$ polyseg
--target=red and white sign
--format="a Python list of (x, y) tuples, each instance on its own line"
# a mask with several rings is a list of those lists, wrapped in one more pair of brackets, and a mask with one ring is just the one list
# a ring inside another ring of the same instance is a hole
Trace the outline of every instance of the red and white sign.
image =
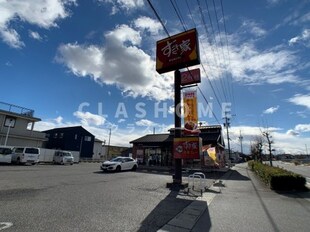
[(184, 137), (182, 138), (175, 138), (174, 141), (173, 149), (174, 153), (174, 158), (177, 159), (199, 159), (200, 157), (200, 142), (199, 137)]
[(199, 83), (201, 82), (200, 69), (198, 68), (199, 69), (188, 70), (190, 71), (181, 72), (181, 84), (182, 86), (187, 85), (193, 84), (195, 83)]
[(181, 33), (159, 41), (157, 41), (156, 60), (156, 71), (161, 74), (167, 72), (187, 67), (198, 64), (200, 64), (199, 49), (196, 29), (191, 29), (191, 30)]

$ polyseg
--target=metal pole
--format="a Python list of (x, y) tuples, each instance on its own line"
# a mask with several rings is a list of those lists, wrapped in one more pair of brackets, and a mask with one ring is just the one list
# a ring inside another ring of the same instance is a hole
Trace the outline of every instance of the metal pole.
[(110, 145), (111, 131), (111, 127), (109, 130), (109, 136), (108, 145), (107, 156), (107, 160), (109, 160), (109, 155)]
[(80, 156), (81, 158), (82, 145), (83, 140), (83, 136), (81, 136), (80, 147)]
[(240, 129), (240, 134), (239, 138), (241, 146), (241, 154), (243, 154), (243, 146), (242, 142), (243, 140), (243, 136), (241, 135), (241, 131)]
[[(174, 109), (175, 113), (174, 117), (175, 121), (175, 132), (174, 137), (176, 138), (180, 138), (181, 136), (181, 119), (180, 110), (181, 94), (181, 90), (180, 86), (181, 82), (181, 75), (179, 70), (176, 70), (175, 73), (174, 78), (175, 100)], [(173, 183), (177, 184), (181, 184), (182, 182), (182, 159), (175, 159), (175, 175), (173, 181)]]
[(5, 141), (4, 146), (7, 146), (7, 142), (10, 130), (12, 121), (12, 119), (10, 119), (9, 127), (8, 128)]

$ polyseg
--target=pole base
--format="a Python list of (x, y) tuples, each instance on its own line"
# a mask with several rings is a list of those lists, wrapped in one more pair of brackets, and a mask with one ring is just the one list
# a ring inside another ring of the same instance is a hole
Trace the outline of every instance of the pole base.
[(166, 188), (168, 188), (172, 190), (179, 191), (177, 190), (182, 190), (186, 188), (188, 188), (188, 183), (187, 183), (170, 182), (166, 184)]

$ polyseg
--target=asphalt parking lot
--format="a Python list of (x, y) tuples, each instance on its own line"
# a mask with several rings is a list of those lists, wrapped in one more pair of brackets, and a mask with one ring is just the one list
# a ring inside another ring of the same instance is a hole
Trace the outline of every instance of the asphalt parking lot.
[(82, 163), (71, 165), (46, 165), (26, 166), (0, 165), (0, 231), (102, 231), (156, 231), (192, 202), (195, 198), (181, 193), (173, 192), (166, 188), (166, 183), (172, 180), (170, 175), (157, 174), (138, 171), (134, 172), (104, 173), (99, 170), (100, 163)]

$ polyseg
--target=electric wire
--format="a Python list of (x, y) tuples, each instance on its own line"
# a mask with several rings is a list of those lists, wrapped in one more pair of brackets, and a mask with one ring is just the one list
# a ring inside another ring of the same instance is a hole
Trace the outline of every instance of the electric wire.
[[(225, 35), (227, 51), (228, 55), (228, 61), (230, 72), (231, 74), (232, 72), (231, 67), (230, 54), (228, 45), (227, 30), (225, 17), (223, 4), (222, 0), (220, 0), (221, 5), (221, 9), (223, 18), (223, 23)], [(231, 81), (231, 86), (232, 100), (235, 107), (236, 109), (236, 105), (234, 93), (233, 82), (232, 75), (230, 75)]]
[[(219, 63), (217, 63), (218, 68), (221, 74), (223, 74), (220, 60), (220, 56), (217, 48), (218, 48), (215, 32), (213, 25), (211, 16), (208, 3), (207, 0), (205, 0), (206, 7), (208, 15), (209, 21), (210, 21), (211, 29), (214, 39), (217, 55), (217, 57), (219, 61)], [(227, 97), (226, 93), (227, 91), (223, 82), (223, 78), (221, 77), (220, 76), (219, 80), (222, 90), (225, 101), (227, 101)], [(223, 55), (223, 59), (224, 61), (224, 57)], [(221, 43), (221, 40), (220, 41)]]
[[(216, 23), (217, 24), (218, 32), (220, 43), (223, 59), (223, 63), (225, 66), (225, 72), (224, 79), (223, 83), (224, 82), (227, 93), (231, 98), (231, 93), (230, 91), (228, 78), (227, 71), (227, 60), (224, 53), (223, 48), (224, 47), (223, 44), (222, 40), (220, 27), (219, 23), (219, 19), (216, 8), (215, 1), (213, 0), (213, 8), (215, 13)], [(226, 83), (225, 81), (226, 79)], [(227, 102), (227, 99), (226, 100)]]
[(147, 0), (147, 2), (148, 2), (150, 6), (153, 11), (153, 12), (158, 20), (161, 24), (164, 30), (168, 36), (169, 38), (170, 36), (170, 35), (163, 22), (155, 9), (150, 0)]

